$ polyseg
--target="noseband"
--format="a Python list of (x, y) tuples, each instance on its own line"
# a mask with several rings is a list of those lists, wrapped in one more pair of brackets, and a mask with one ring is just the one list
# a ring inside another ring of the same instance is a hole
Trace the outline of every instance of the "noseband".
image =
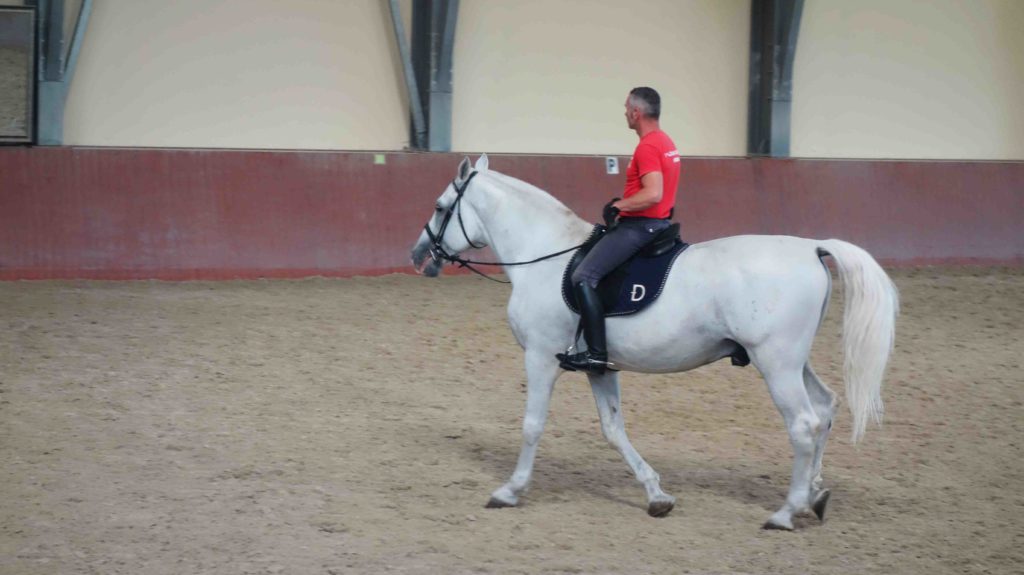
[(444, 235), (453, 215), (457, 210), (459, 224), (463, 235), (470, 247), (478, 249), (486, 246), (475, 244), (468, 236), (462, 218), (460, 204), (471, 180), (477, 175), (478, 171), (472, 171), (460, 187), (456, 179), (451, 183), (456, 191), (456, 198), (444, 216), (437, 234), (433, 233), (430, 228), (429, 221), (424, 225), (424, 229), (431, 242), (429, 250), (430, 256), (435, 260), (443, 260), (469, 269), (475, 273), (493, 281), (501, 283), (512, 283), (493, 278), (476, 269), (471, 265), (515, 266), (526, 265), (550, 259), (577, 250), (588, 242), (532, 260), (520, 262), (488, 262), (468, 260), (447, 252), (442, 245)]

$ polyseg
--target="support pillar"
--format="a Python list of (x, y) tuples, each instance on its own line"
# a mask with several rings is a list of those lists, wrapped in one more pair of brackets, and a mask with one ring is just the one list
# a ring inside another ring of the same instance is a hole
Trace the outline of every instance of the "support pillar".
[(749, 112), (748, 121), (748, 155), (758, 156), (788, 157), (790, 152), (790, 124), (792, 97), (792, 72), (803, 5), (803, 0), (752, 0), (751, 27)]
[(431, 151), (451, 151), (452, 101), (452, 73), (454, 40), (459, 4), (459, 0), (418, 0), (413, 3), (412, 46), (412, 63), (427, 129), (427, 148)]
[(36, 141), (37, 145), (61, 145), (63, 141), (64, 112), (69, 86), (74, 74), (81, 45), (92, 7), (92, 0), (83, 0), (70, 41), (70, 48), (66, 46), (63, 31), (65, 0), (29, 0), (28, 4), (37, 6), (37, 23), (38, 55)]

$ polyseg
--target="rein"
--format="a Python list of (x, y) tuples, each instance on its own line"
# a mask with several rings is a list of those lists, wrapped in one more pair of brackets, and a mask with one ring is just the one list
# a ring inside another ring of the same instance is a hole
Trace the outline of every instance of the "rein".
[(430, 229), (428, 221), (424, 228), (431, 242), (430, 253), (431, 257), (436, 260), (440, 259), (457, 265), (461, 268), (467, 268), (471, 271), (485, 278), (498, 283), (510, 284), (512, 282), (496, 279), (486, 274), (473, 267), (473, 265), (504, 266), (518, 266), (536, 263), (569, 253), (582, 247), (589, 242), (586, 241), (576, 246), (528, 261), (514, 262), (490, 262), (470, 260), (448, 253), (442, 246), (443, 238), (453, 214), (458, 210), (458, 219), (461, 230), (468, 244), (473, 248), (479, 249), (486, 246), (479, 246), (473, 243), (465, 229), (459, 205), (471, 180), (477, 175), (478, 171), (473, 171), (459, 187), (458, 182), (453, 180), (452, 184), (456, 191), (456, 199), (446, 213), (436, 236)]

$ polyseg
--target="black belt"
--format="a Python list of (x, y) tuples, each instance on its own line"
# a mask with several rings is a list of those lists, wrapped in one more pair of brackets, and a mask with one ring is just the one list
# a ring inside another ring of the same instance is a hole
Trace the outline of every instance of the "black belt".
[(654, 218), (638, 216), (620, 216), (619, 219), (621, 221), (640, 222), (651, 221), (670, 221), (671, 217), (663, 218)]

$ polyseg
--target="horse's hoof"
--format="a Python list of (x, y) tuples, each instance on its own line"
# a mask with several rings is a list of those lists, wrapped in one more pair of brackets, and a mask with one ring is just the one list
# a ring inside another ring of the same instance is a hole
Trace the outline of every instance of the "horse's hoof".
[(496, 508), (507, 508), (516, 506), (516, 504), (507, 502), (492, 496), (485, 506), (487, 508), (495, 509)]
[(820, 521), (824, 521), (825, 514), (827, 505), (830, 498), (830, 490), (826, 489), (818, 493), (812, 506), (813, 511)]
[(675, 502), (674, 497), (673, 499), (653, 501), (649, 503), (648, 513), (651, 517), (662, 518), (668, 515), (673, 510)]
[(794, 530), (792, 525), (789, 526), (777, 523), (772, 520), (769, 520), (761, 527), (765, 530), (775, 530), (792, 531)]

